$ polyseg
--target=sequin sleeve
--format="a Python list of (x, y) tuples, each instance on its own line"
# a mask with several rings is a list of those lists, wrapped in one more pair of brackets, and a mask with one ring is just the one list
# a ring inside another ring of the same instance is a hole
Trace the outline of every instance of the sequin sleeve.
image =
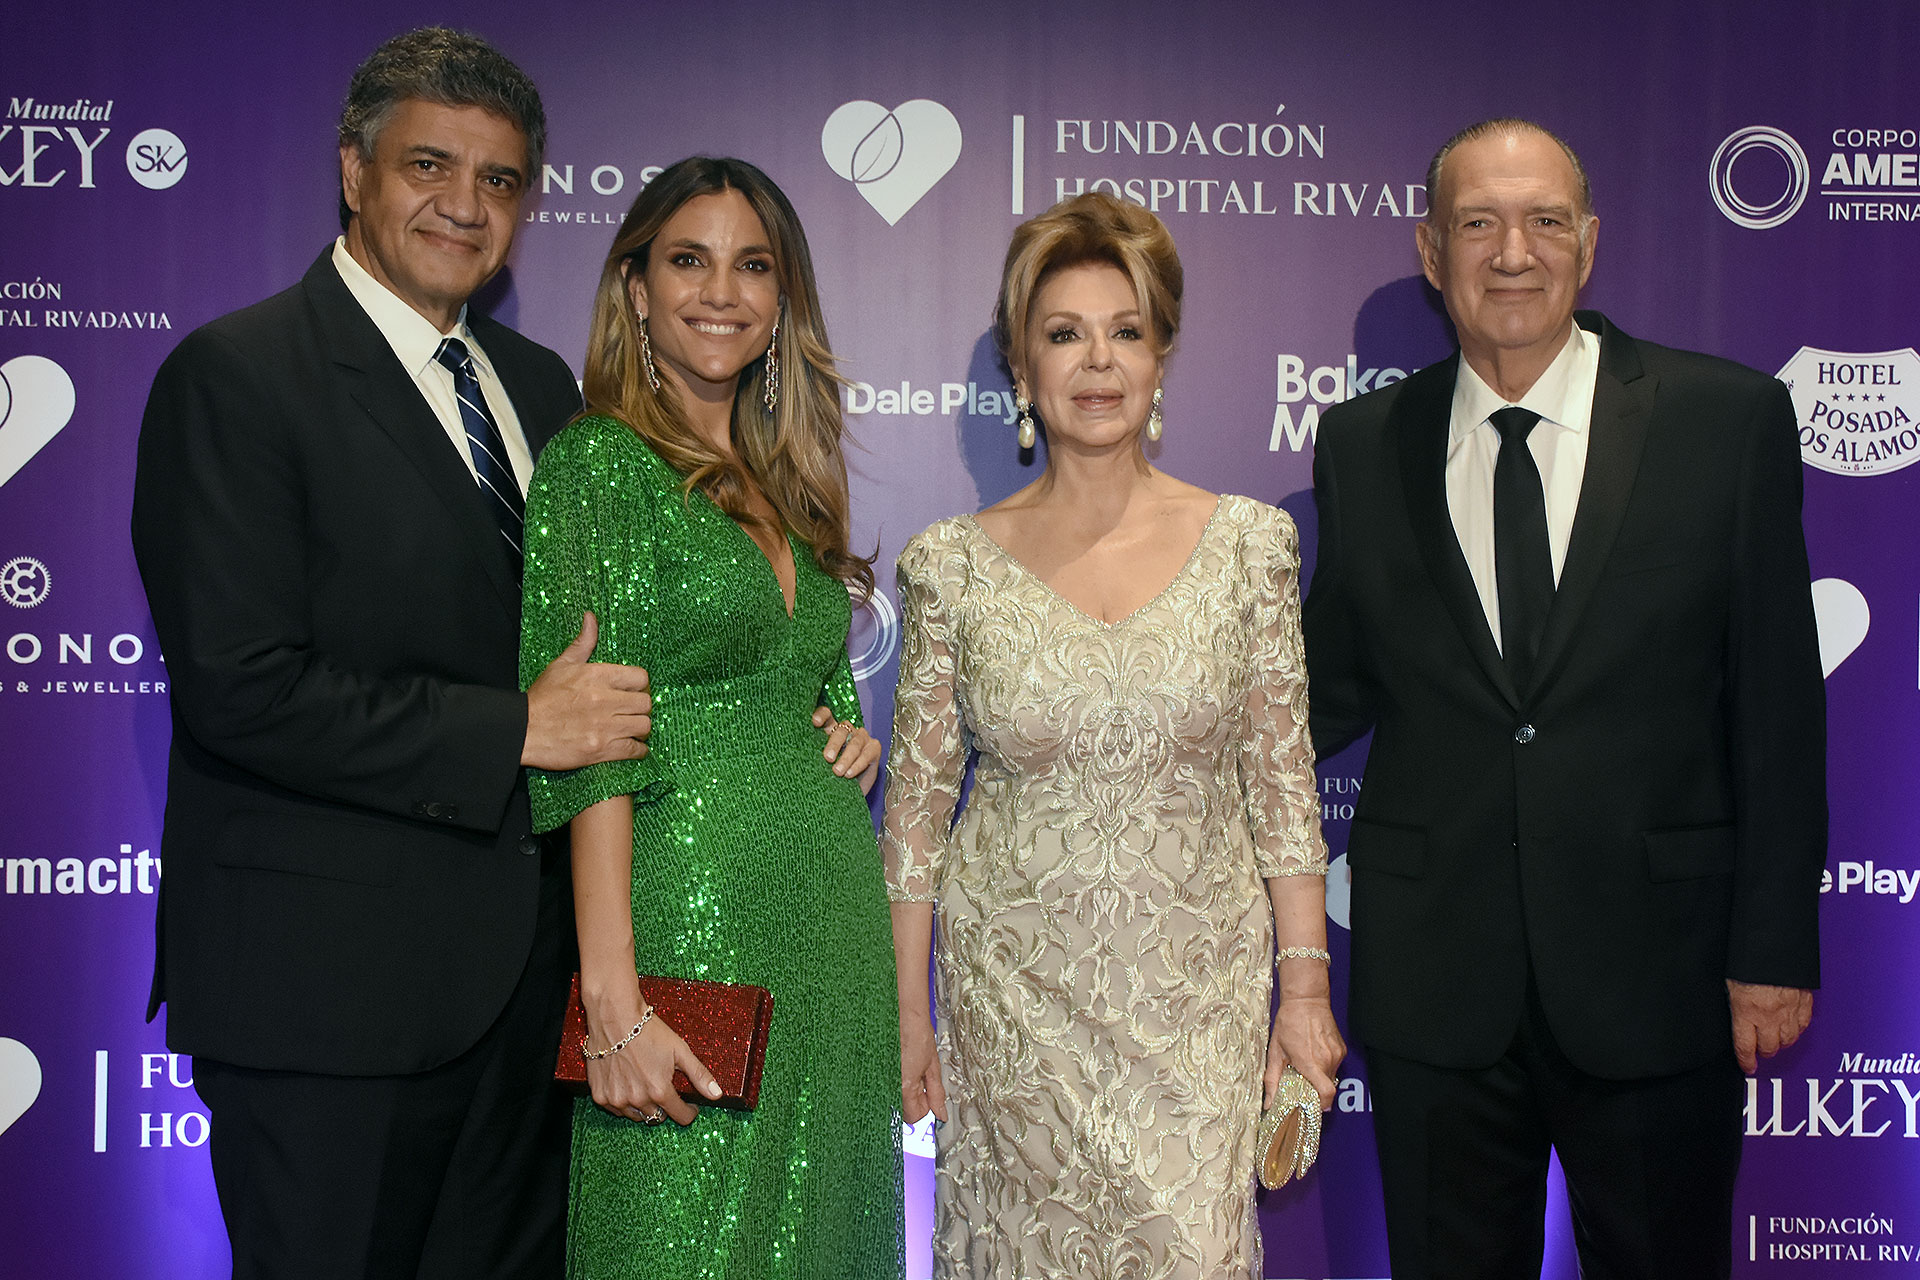
[[(578, 635), (584, 611), (593, 611), (600, 626), (593, 660), (649, 666), (649, 617), (653, 609), (652, 490), (639, 465), (642, 454), (624, 426), (606, 419), (585, 419), (566, 430), (543, 451), (528, 490), (520, 674), (523, 689)], [(641, 800), (656, 799), (672, 785), (657, 757), (596, 764), (565, 772), (527, 771), (534, 831), (555, 830), (591, 804), (625, 793)]]
[(1314, 754), (1308, 731), (1308, 696), (1298, 588), (1299, 553), (1296, 529), (1287, 513), (1268, 507), (1246, 535), (1244, 557), (1254, 601), (1250, 651), (1253, 667), (1238, 758), (1259, 875), (1267, 877), (1326, 873), (1327, 857), (1320, 826)]
[(827, 706), (837, 721), (861, 727), (865, 724), (856, 680), (851, 670), (850, 658), (843, 648), (838, 666), (821, 693), (822, 704)]
[(889, 896), (892, 901), (935, 901), (966, 758), (956, 687), (956, 666), (949, 617), (940, 592), (937, 544), (929, 531), (910, 541), (897, 563), (897, 590), (902, 616), (902, 646), (888, 765), (887, 796), (881, 843)]

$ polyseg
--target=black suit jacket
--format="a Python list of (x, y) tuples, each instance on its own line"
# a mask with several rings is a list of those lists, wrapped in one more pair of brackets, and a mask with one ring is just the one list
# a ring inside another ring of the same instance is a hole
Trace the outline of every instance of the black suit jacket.
[(1572, 1063), (1601, 1077), (1636, 1078), (1681, 1071), (1730, 1050), (1726, 978), (1807, 988), (1818, 985), (1816, 897), (1825, 854), (1824, 695), (1800, 516), (1801, 470), (1792, 402), (1778, 381), (1726, 361), (1633, 340), (1593, 312), (1578, 320), (1603, 336), (1587, 463), (1562, 577), (1546, 624), (1535, 687), (1520, 696), (1504, 669), (1448, 514), (1443, 467), (1458, 356), (1325, 413), (1314, 458), (1320, 549), (1304, 612), (1314, 745), (1324, 755), (1374, 730), (1351, 832), (1352, 1029), (1364, 1044), (1443, 1067), (1485, 1067), (1507, 1049), (1519, 1022), (1530, 968), (1553, 1032)]
[[(435, 1067), (473, 1045), (507, 1002), (532, 944), (541, 856), (531, 831), (520, 764), (527, 707), (517, 688), (519, 577), (469, 471), (387, 342), (341, 281), (327, 251), (294, 288), (193, 331), (159, 369), (141, 428), (133, 516), (134, 548), (168, 671), (173, 715), (153, 1008), (168, 1002), (168, 1047), (244, 1066), (340, 1074), (397, 1074)], [(468, 319), (512, 400), (535, 452), (579, 406), (574, 378), (559, 356), (482, 317)]]

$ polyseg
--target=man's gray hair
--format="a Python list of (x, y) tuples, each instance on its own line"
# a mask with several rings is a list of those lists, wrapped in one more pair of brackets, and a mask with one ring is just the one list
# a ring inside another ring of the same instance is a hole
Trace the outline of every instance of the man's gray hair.
[[(533, 182), (543, 158), (546, 139), (546, 118), (537, 87), (519, 67), (488, 42), (476, 36), (443, 27), (424, 27), (393, 37), (380, 46), (354, 71), (338, 124), (339, 144), (356, 146), (363, 158), (371, 159), (379, 133), (402, 101), (420, 100), (452, 107), (479, 107), (515, 124), (527, 141), (525, 182)], [(343, 229), (351, 215), (342, 195), (340, 212)]]
[(1515, 117), (1500, 117), (1479, 122), (1466, 127), (1447, 140), (1433, 156), (1427, 170), (1427, 187), (1429, 206), (1426, 220), (1432, 225), (1436, 206), (1432, 200), (1438, 188), (1445, 160), (1456, 147), (1490, 136), (1532, 133), (1548, 138), (1560, 147), (1576, 177), (1577, 214), (1580, 220), (1583, 240), (1586, 222), (1593, 217), (1591, 186), (1587, 173), (1580, 159), (1568, 143), (1554, 132), (1535, 122)]

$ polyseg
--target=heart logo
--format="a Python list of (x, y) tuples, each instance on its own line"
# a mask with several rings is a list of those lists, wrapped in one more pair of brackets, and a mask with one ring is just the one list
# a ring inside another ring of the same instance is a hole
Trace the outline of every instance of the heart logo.
[(1325, 880), (1326, 911), (1330, 920), (1341, 928), (1350, 930), (1351, 888), (1351, 872), (1347, 855), (1343, 853), (1330, 863)]
[(1812, 586), (1823, 675), (1828, 677), (1859, 647), (1870, 629), (1870, 611), (1865, 596), (1852, 584), (1839, 578), (1826, 578), (1815, 581)]
[(4, 485), (70, 421), (76, 405), (75, 386), (65, 371), (54, 360), (27, 354), (0, 364), (0, 486)]
[(0, 1134), (4, 1134), (33, 1104), (41, 1091), (42, 1073), (38, 1060), (26, 1045), (16, 1040), (0, 1037)]
[(854, 183), (865, 200), (893, 226), (953, 168), (963, 147), (959, 122), (945, 106), (932, 100), (914, 98), (889, 111), (874, 101), (858, 100), (844, 104), (832, 113), (822, 130), (821, 145), (825, 159), (836, 174)]

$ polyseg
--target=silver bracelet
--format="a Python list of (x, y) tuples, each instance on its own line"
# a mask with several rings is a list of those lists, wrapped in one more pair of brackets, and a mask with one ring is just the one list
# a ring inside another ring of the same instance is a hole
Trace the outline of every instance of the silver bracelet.
[(1291, 959), (1310, 959), (1330, 964), (1331, 960), (1330, 952), (1322, 948), (1290, 946), (1277, 949), (1275, 957), (1276, 970), (1281, 962)]
[(654, 1010), (650, 1005), (643, 1013), (639, 1020), (625, 1037), (602, 1050), (596, 1051), (587, 1049), (583, 1041), (582, 1056), (585, 1061), (597, 1061), (617, 1053), (635, 1038), (654, 1016)]

